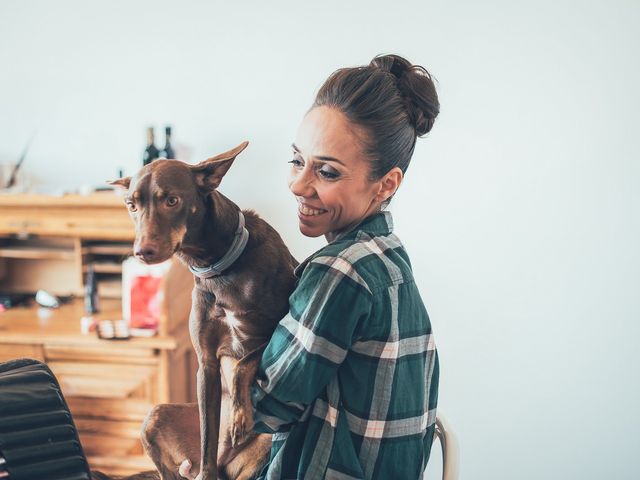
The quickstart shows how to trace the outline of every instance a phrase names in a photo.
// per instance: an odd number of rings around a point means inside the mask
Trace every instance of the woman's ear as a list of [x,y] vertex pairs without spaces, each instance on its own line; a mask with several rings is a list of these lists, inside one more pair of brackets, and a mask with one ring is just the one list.
[[403,178],[403,171],[398,167],[394,167],[379,180],[380,188],[375,199],[381,203],[392,197],[402,182]]

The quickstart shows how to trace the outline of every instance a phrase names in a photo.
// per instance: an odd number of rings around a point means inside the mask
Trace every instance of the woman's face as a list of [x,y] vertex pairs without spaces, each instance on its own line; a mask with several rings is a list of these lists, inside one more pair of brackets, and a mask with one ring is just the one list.
[[332,241],[337,234],[348,230],[357,225],[362,220],[378,210],[384,198],[379,198],[381,191],[381,181],[369,181],[370,163],[363,151],[361,138],[362,134],[358,127],[351,124],[342,112],[333,108],[322,106],[311,109],[304,118],[298,130],[293,147],[293,157],[289,180],[289,188],[298,201],[299,230],[306,236],[313,237],[324,235],[328,241]]

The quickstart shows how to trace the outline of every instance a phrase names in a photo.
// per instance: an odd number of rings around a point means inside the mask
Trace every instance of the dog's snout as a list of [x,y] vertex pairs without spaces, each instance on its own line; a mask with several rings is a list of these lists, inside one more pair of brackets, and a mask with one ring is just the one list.
[[158,253],[158,248],[153,245],[149,244],[143,244],[138,246],[134,250],[134,255],[142,260],[146,262],[153,261],[156,257]]

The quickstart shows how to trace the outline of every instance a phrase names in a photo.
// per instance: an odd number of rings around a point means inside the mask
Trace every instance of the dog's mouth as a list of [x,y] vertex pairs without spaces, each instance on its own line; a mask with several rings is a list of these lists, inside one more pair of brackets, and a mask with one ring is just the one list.
[[136,240],[134,248],[135,255],[144,263],[149,264],[156,264],[167,260],[182,249],[183,244],[185,229],[185,227],[171,230],[168,236],[162,229],[144,231]]
[[164,248],[159,248],[147,247],[136,251],[135,255],[138,259],[144,263],[149,265],[161,263],[169,259],[177,252],[180,247],[179,243],[177,246],[173,247],[167,246]]
[[157,259],[154,260],[153,263],[160,263],[169,259],[175,254],[179,251],[181,244],[179,243],[172,248],[170,247],[166,249],[162,249],[157,255]]

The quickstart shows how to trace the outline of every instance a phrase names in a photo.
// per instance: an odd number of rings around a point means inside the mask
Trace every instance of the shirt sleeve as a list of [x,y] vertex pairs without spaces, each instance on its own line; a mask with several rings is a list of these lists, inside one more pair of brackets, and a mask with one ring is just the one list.
[[314,401],[336,373],[357,335],[358,327],[369,314],[371,307],[371,294],[366,284],[350,263],[340,257],[315,257],[307,266],[295,290],[289,299],[290,311],[279,323],[263,355],[257,377],[252,389],[252,398],[255,409],[255,431],[271,433],[288,430],[292,424],[298,421],[308,405]]

